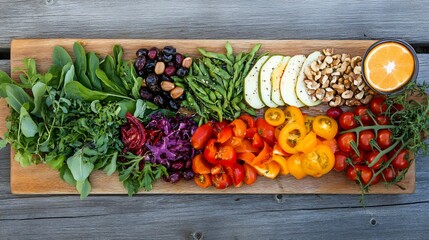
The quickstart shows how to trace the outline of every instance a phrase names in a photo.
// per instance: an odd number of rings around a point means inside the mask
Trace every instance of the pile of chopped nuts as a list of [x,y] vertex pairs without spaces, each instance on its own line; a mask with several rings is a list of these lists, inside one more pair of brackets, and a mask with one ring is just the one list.
[[311,96],[313,101],[321,100],[323,102],[328,102],[331,107],[346,105],[349,106],[356,106],[369,103],[375,93],[366,84],[363,79],[361,74],[362,72],[362,58],[358,56],[351,58],[349,54],[335,54],[332,48],[322,50],[323,54],[307,68],[303,70],[306,76],[305,80],[307,93]]

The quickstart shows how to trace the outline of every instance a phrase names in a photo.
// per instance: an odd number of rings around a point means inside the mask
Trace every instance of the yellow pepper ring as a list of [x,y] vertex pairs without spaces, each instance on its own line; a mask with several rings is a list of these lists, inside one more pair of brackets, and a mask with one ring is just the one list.
[[305,126],[297,123],[292,123],[288,124],[281,130],[279,134],[278,141],[280,146],[284,151],[288,153],[293,154],[298,152],[295,148],[295,147],[299,142],[305,138],[306,134],[306,130]]

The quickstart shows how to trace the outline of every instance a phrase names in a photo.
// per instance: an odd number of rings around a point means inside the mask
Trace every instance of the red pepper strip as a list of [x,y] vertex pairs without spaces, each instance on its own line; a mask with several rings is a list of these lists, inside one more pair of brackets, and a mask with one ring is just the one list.
[[269,145],[268,143],[264,142],[264,147],[260,153],[254,158],[252,165],[258,165],[262,163],[268,162],[271,156],[273,150]]
[[124,152],[130,151],[140,156],[143,152],[143,147],[146,142],[146,134],[145,129],[142,123],[136,118],[131,114],[127,111],[126,116],[128,123],[124,125],[121,128],[122,141],[124,144]]

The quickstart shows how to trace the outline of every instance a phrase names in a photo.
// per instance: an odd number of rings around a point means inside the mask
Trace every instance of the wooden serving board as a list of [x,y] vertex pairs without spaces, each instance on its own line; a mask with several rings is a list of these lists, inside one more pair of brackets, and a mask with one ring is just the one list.
[[[160,40],[116,39],[21,39],[11,41],[11,69],[22,66],[22,59],[27,58],[36,58],[38,71],[46,71],[52,63],[51,58],[54,45],[59,45],[65,48],[72,55],[72,46],[75,41],[81,42],[87,51],[94,51],[102,55],[110,53],[114,44],[121,44],[124,49],[126,59],[134,59],[136,50],[143,47],[148,48],[155,46],[161,48],[167,45],[175,46],[178,52],[188,54],[192,56],[198,56],[196,47],[202,47],[210,51],[224,51],[225,40],[189,40],[167,39]],[[360,194],[358,185],[346,178],[345,174],[334,171],[318,179],[310,177],[298,180],[289,175],[279,177],[275,180],[259,177],[255,184],[238,188],[231,187],[224,190],[219,190],[214,188],[202,189],[196,186],[193,182],[181,181],[175,184],[158,181],[150,194]],[[256,43],[262,43],[262,51],[287,55],[306,54],[329,47],[334,48],[337,53],[348,53],[352,55],[363,55],[365,51],[374,41],[346,40],[230,40],[235,52],[248,50]],[[23,168],[14,160],[12,150],[11,161],[11,190],[13,194],[77,194],[76,189],[61,180],[57,171],[51,169],[46,165],[36,165]],[[126,192],[116,175],[108,176],[102,171],[91,174],[92,194],[122,194]],[[383,194],[396,194],[413,193],[415,189],[415,168],[413,163],[405,178],[400,184],[405,190],[395,186],[386,189],[382,183],[372,187],[370,193]],[[3,136],[6,130],[5,117],[10,113],[3,99],[0,103],[0,136]],[[326,110],[326,105],[315,107],[302,110],[307,113],[315,115]],[[13,79],[18,79],[17,73],[11,71]]]

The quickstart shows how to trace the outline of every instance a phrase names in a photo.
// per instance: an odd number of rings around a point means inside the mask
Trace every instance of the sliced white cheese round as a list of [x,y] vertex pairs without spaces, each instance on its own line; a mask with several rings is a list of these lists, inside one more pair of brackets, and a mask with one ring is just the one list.
[[315,61],[317,61],[318,57],[322,55],[320,51],[316,51],[308,55],[308,56],[303,65],[299,74],[296,85],[295,90],[296,94],[301,102],[307,106],[315,106],[321,103],[321,100],[318,100],[314,101],[311,96],[307,93],[306,86],[305,81],[304,83],[305,75],[305,68],[310,67],[311,63]]
[[265,105],[262,101],[259,96],[259,73],[261,69],[262,66],[268,58],[268,56],[261,56],[257,61],[247,75],[244,80],[244,98],[247,104],[251,107],[255,109],[260,109],[264,107],[265,107]]
[[282,60],[285,56],[278,55],[274,55],[270,57],[269,57],[266,62],[262,65],[261,70],[259,73],[259,91],[260,97],[262,101],[266,106],[271,107],[277,107],[278,105],[271,100],[272,85],[271,80],[271,75],[274,70]]
[[290,57],[289,56],[285,56],[282,60],[276,67],[273,71],[271,75],[272,89],[271,96],[271,100],[275,103],[280,106],[284,106],[285,104],[282,98],[281,99],[280,88],[280,82],[285,69],[290,59]]
[[302,66],[306,58],[304,55],[296,55],[291,58],[288,63],[282,77],[280,84],[280,90],[281,96],[284,102],[288,105],[298,107],[302,107],[305,105],[297,98],[295,91],[295,87],[298,76]]

